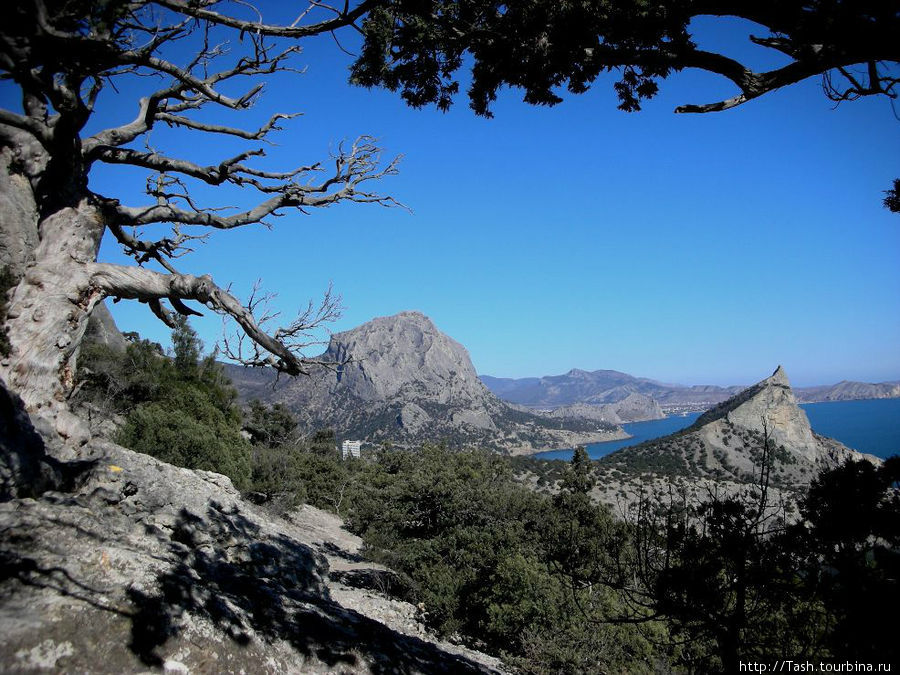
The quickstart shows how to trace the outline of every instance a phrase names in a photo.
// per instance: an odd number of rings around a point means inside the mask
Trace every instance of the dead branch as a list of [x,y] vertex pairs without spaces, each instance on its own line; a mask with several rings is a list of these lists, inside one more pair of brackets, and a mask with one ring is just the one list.
[[90,263],[88,267],[91,286],[104,295],[122,299],[134,299],[147,303],[155,314],[168,325],[173,324],[170,312],[162,305],[161,300],[168,300],[176,310],[184,314],[198,314],[183,303],[187,300],[198,302],[212,310],[235,320],[254,345],[252,355],[240,362],[258,366],[265,365],[291,375],[309,374],[309,368],[320,363],[307,357],[302,353],[302,349],[316,343],[311,334],[324,323],[335,320],[340,314],[340,299],[328,292],[320,305],[312,305],[287,326],[275,330],[273,334],[267,333],[252,312],[258,307],[252,302],[245,306],[227,291],[216,285],[210,275],[198,276],[179,274],[163,274],[142,268],[121,266],[105,263]]
[[[397,173],[399,156],[382,167],[380,160],[380,150],[372,137],[363,136],[346,149],[342,144],[333,159],[334,171],[320,182],[298,182],[299,178],[322,169],[319,165],[305,166],[283,173],[261,171],[245,166],[239,159],[250,154],[262,154],[261,150],[239,156],[216,166],[205,167],[151,153],[141,153],[124,149],[110,149],[107,160],[156,168],[160,171],[179,173],[216,185],[226,182],[243,186],[250,186],[262,193],[274,195],[253,208],[236,214],[224,215],[215,209],[197,207],[184,189],[178,192],[148,191],[156,200],[155,204],[142,207],[121,206],[116,200],[103,198],[110,221],[120,226],[137,226],[163,222],[227,229],[258,223],[286,208],[304,209],[325,207],[343,201],[403,207],[394,199],[365,189],[365,184]],[[178,201],[186,202],[187,208],[179,205]]]

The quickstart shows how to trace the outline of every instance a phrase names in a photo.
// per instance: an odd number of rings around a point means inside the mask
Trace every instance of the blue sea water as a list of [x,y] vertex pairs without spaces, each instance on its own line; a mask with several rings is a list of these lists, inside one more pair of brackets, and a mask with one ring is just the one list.
[[834,438],[851,448],[883,458],[900,454],[900,399],[872,399],[805,404],[801,406],[806,412],[813,430],[822,435]]
[[[813,430],[822,435],[834,438],[851,448],[883,458],[900,453],[900,399],[876,399],[805,404],[801,406],[806,412]],[[659,420],[631,423],[622,426],[633,438],[588,445],[586,448],[590,457],[594,459],[605,456],[619,449],[673,433],[692,424],[701,413],[692,413],[685,416],[674,416]],[[534,456],[541,459],[560,459],[568,461],[572,458],[572,448],[539,453]]]

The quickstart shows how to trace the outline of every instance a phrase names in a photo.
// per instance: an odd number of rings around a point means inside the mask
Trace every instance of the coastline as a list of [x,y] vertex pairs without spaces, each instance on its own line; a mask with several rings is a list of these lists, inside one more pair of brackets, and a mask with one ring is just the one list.
[[556,450],[573,448],[577,446],[629,439],[633,436],[620,427],[617,431],[604,433],[594,433],[572,432],[562,430],[553,432],[554,437],[551,447],[536,447],[532,444],[523,444],[507,448],[506,451],[509,456],[527,456]]

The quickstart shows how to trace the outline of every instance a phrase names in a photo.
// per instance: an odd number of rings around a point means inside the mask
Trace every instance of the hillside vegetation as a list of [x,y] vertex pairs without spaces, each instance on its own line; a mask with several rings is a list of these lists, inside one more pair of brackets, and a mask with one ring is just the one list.
[[[201,358],[199,340],[185,323],[176,328],[174,358],[165,357],[150,343],[135,339],[123,354],[101,347],[87,354],[81,400],[97,409],[110,404],[120,416],[116,440],[183,466],[216,470],[230,476],[252,500],[284,514],[304,502],[335,512],[365,543],[365,555],[397,572],[383,580],[378,590],[419,604],[425,621],[436,633],[503,657],[509,666],[533,673],[667,670],[730,671],[739,661],[781,658],[879,660],[898,656],[895,641],[870,608],[898,597],[900,528],[899,463],[848,463],[815,479],[798,504],[804,519],[790,524],[768,490],[778,458],[758,442],[759,480],[746,490],[699,502],[645,499],[626,521],[592,499],[598,472],[582,450],[570,464],[550,463],[541,480],[545,493],[516,478],[537,460],[509,459],[484,451],[459,451],[427,444],[414,451],[383,448],[358,460],[341,461],[330,429],[303,436],[287,407],[254,402],[242,414],[234,405],[234,393],[211,358]],[[681,476],[694,473],[690,465],[658,463],[664,457],[639,451],[634,457],[650,464],[630,467]],[[747,445],[761,440],[747,434]]]

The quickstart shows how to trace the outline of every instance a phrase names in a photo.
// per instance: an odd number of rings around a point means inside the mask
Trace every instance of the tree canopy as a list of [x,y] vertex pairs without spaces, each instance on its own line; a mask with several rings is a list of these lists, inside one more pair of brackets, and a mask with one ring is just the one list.
[[[825,0],[812,2],[764,0],[759,2],[678,0],[663,2],[589,0],[554,2],[535,0],[513,3],[479,0],[434,0],[430,2],[398,1],[375,6],[364,21],[365,49],[353,69],[358,83],[399,89],[411,105],[435,104],[446,109],[460,87],[455,75],[471,55],[470,104],[477,114],[490,115],[490,106],[502,86],[520,87],[529,103],[552,105],[562,101],[560,87],[574,94],[585,92],[602,72],[616,71],[620,74],[615,86],[623,110],[633,111],[658,92],[659,81],[684,68],[697,68],[722,76],[738,88],[737,94],[717,102],[681,105],[675,112],[698,113],[725,110],[812,76],[823,76],[826,95],[838,102],[871,95],[897,96],[900,22],[900,12],[892,2]],[[758,72],[726,55],[702,49],[693,38],[691,21],[702,16],[741,18],[756,25],[760,34],[749,37],[754,44],[776,51],[787,63],[769,71]]]

